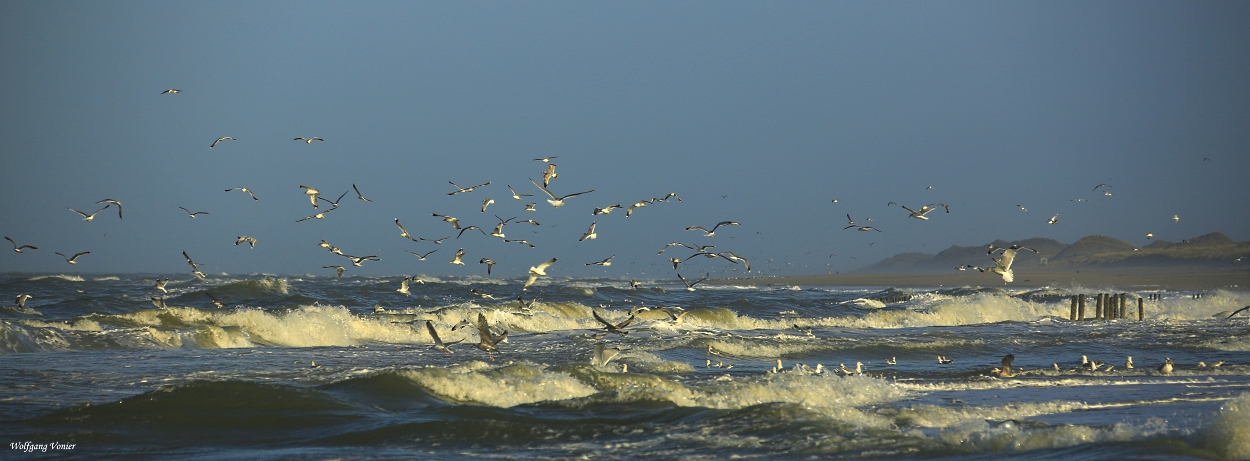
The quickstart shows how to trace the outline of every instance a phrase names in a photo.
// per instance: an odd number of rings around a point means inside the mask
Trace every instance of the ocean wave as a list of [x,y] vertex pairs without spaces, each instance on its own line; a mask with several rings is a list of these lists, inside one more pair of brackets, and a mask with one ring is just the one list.
[[431,393],[457,403],[473,403],[505,408],[542,401],[563,400],[588,396],[596,393],[595,389],[566,374],[548,371],[533,365],[520,364],[494,368],[484,362],[472,361],[466,364],[444,368],[433,367],[402,371],[398,373]]
[[1219,413],[1211,423],[1197,432],[1195,445],[1212,451],[1227,459],[1250,459],[1250,393],[1242,393],[1222,406]]
[[58,279],[67,281],[80,282],[86,281],[82,277],[73,275],[57,274],[55,275],[45,275],[35,276],[26,280],[31,281],[37,281],[49,279]]

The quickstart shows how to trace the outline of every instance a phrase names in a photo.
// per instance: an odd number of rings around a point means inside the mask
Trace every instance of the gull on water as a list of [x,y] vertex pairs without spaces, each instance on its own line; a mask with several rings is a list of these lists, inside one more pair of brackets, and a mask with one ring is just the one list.
[[226,140],[235,140],[237,139],[227,136],[225,137],[220,137],[215,140],[210,146],[210,149],[214,147],[219,143]]
[[180,207],[179,208],[185,210],[183,211],[187,212],[190,218],[196,218],[198,215],[203,214],[208,214],[210,213],[201,211],[193,212],[192,212],[188,209],[184,207]]
[[509,190],[511,191],[512,197],[516,200],[522,200],[522,197],[529,197],[533,195],[531,194],[527,194],[519,193],[513,188],[509,185],[508,186]]
[[252,191],[245,187],[235,187],[237,188],[226,189],[225,192],[228,192],[237,190],[248,193],[254,200],[259,200]]
[[14,251],[18,253],[22,253],[24,249],[38,249],[37,247],[30,245],[19,245],[9,237],[3,237],[10,242],[14,246]]
[[478,320],[477,324],[480,340],[476,347],[488,353],[489,357],[493,362],[493,353],[498,351],[496,345],[506,339],[508,332],[506,331],[495,337],[491,332],[484,314],[479,312]]
[[597,222],[597,220],[590,225],[588,229],[578,241],[584,241],[588,239],[597,239],[597,234],[595,233],[595,229]]
[[240,245],[240,244],[245,242],[249,244],[251,248],[255,248],[254,247],[257,242],[257,239],[251,237],[245,236],[239,236],[234,244],[236,246]]
[[689,226],[684,229],[688,231],[693,230],[700,230],[704,232],[706,237],[710,237],[714,236],[717,229],[722,226],[737,226],[740,224],[738,222],[728,221],[723,221],[718,223],[710,230],[707,229],[701,226]]
[[406,249],[404,250],[416,256],[420,260],[424,261],[428,256],[434,252],[439,251],[436,249],[431,251],[424,254],[419,254]]
[[616,256],[614,255],[603,260],[584,264],[587,265],[592,265],[607,266],[611,266],[611,260]]
[[455,254],[453,260],[450,261],[450,264],[460,265],[464,265],[462,259],[465,254],[464,248],[460,248]]
[[106,208],[110,205],[116,205],[118,208],[119,219],[122,219],[122,205],[120,201],[112,199],[105,198],[95,203],[99,204],[102,203],[107,203]]
[[353,189],[357,194],[359,199],[363,201],[370,202],[371,202],[371,200],[363,196],[355,184],[352,184]]
[[59,252],[55,252],[55,254],[59,255],[66,259],[66,262],[70,264],[75,264],[77,263],[76,259],[81,256],[88,254],[90,254],[90,251],[85,251],[77,253],[71,257],[63,254]]
[[1174,367],[1173,361],[1169,358],[1165,358],[1165,363],[1158,368],[1159,372],[1164,375],[1171,375],[1173,371]]
[[547,276],[545,270],[557,261],[557,257],[552,259],[537,266],[531,266],[529,270],[529,275],[527,280],[523,287],[523,291],[530,288],[539,276]]
[[199,278],[204,279],[207,275],[198,269],[199,264],[196,264],[189,256],[186,251],[181,252],[189,265],[193,270],[193,274]]
[[558,208],[564,205],[563,200],[576,196],[592,192],[595,190],[590,190],[557,197],[544,186],[538,184],[531,179],[528,180],[550,197],[548,201],[554,208]]
[[310,145],[313,141],[324,141],[324,139],[317,137],[303,138],[305,137],[297,137],[292,140],[303,141]]
[[107,208],[108,208],[107,204],[106,206],[89,214],[83,212],[72,208],[67,208],[70,210],[82,216],[84,221],[92,221],[97,214]]
[[458,185],[453,182],[449,181],[447,182],[457,188],[457,190],[453,192],[446,194],[450,196],[455,195],[461,193],[465,193],[470,192],[478,188],[486,186],[492,183],[489,181],[485,183],[465,188]]
[[448,343],[444,343],[438,335],[431,321],[427,320],[425,324],[427,330],[434,342],[433,349],[437,351],[444,352],[449,355],[453,354],[449,347],[450,346],[462,342],[463,339]]

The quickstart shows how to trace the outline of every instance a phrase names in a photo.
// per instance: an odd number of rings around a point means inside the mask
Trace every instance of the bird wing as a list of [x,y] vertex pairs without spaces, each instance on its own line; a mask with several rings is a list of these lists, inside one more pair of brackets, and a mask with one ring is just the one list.
[[602,318],[596,311],[592,310],[592,314],[595,320],[599,322],[609,329],[613,329],[617,327],[610,322]]
[[570,194],[560,197],[555,200],[563,200],[572,197],[592,192],[595,190],[589,190],[587,191],[586,191]]
[[547,267],[548,267],[550,266],[556,262],[556,258],[554,258],[537,266],[535,267],[540,271],[545,271]]
[[441,340],[431,322],[427,320],[425,324],[428,332],[434,341],[435,345],[442,346],[443,344],[442,340]]

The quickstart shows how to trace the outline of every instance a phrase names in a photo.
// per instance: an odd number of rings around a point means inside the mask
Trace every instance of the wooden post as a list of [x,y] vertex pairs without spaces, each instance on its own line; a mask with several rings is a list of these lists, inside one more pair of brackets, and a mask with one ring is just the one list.
[[1086,294],[1078,294],[1078,320],[1083,321],[1085,317],[1086,299]]
[[1118,295],[1114,294],[1108,294],[1109,299],[1108,300],[1110,308],[1108,311],[1107,320],[1113,320],[1118,318],[1119,308],[1119,299]]
[[1120,293],[1119,304],[1120,307],[1119,312],[1119,319],[1125,319],[1127,315],[1127,293]]
[[1145,320],[1144,319],[1144,302],[1140,297],[1138,300],[1138,311],[1139,321]]
[[1096,300],[1096,306],[1095,319],[1099,320],[1103,319],[1104,294],[1098,293]]
[[1070,316],[1070,321],[1077,321],[1077,313],[1078,299],[1077,295],[1072,295],[1071,299]]

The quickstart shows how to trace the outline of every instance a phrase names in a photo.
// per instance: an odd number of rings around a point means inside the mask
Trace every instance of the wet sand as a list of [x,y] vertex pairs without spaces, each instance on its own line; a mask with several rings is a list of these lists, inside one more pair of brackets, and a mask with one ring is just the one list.
[[[1005,286],[1015,288],[1060,287],[1075,287],[1133,290],[1165,289],[1170,290],[1211,290],[1215,289],[1250,290],[1250,271],[1180,270],[1169,272],[1159,270],[1127,269],[1121,270],[1081,271],[1016,271],[1015,281]],[[976,271],[953,271],[949,274],[861,274],[744,278],[708,280],[706,284],[833,286],[915,287],[987,286],[1004,286],[1000,276],[980,273]]]

